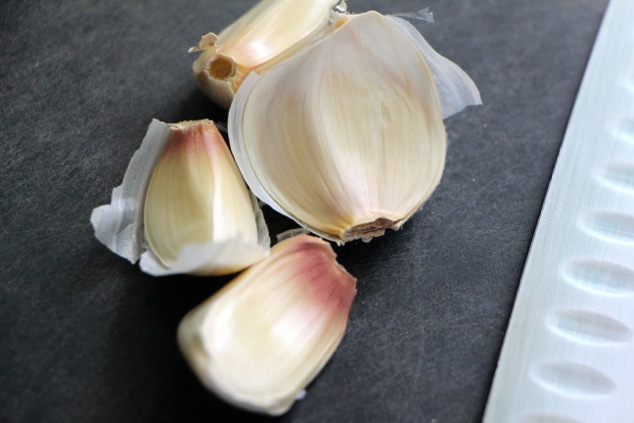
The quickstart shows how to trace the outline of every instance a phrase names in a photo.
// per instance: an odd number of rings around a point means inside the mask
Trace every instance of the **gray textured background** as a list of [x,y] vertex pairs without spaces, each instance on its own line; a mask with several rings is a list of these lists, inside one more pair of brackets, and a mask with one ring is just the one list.
[[[0,422],[188,422],[276,420],[237,411],[216,399],[199,385],[176,350],[175,328],[183,315],[218,289],[228,278],[206,279],[179,277],[153,279],[105,249],[93,237],[88,218],[93,207],[107,202],[153,117],[169,122],[201,118],[226,121],[226,113],[212,105],[195,87],[190,68],[194,57],[186,52],[206,31],[220,31],[255,1],[192,0],[188,1],[44,1],[4,0],[0,5],[0,183]],[[337,249],[341,263],[360,280],[345,339],[329,364],[308,388],[308,396],[278,421],[289,422],[414,422],[456,423],[480,422],[523,265],[564,130],[607,0],[477,0],[377,1],[349,0],[352,11],[404,12],[430,6],[436,17],[435,25],[416,24],[436,49],[462,66],[478,84],[485,104],[446,120],[450,144],[443,182],[427,204],[399,231],[367,243],[353,243]],[[272,234],[295,225],[267,209],[266,214]]]

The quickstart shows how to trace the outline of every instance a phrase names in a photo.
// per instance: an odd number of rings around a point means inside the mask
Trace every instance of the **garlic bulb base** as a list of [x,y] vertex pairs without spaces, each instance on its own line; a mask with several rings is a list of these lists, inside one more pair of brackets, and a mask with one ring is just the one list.
[[343,232],[340,237],[342,242],[346,242],[359,239],[363,240],[365,242],[369,242],[375,237],[383,236],[387,229],[397,230],[401,228],[402,224],[404,223],[403,219],[396,220],[396,221],[381,217],[371,222],[357,225],[350,228]]

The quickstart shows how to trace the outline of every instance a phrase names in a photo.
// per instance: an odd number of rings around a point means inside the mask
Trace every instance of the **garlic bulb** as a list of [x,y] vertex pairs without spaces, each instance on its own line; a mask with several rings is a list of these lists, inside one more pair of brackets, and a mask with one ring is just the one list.
[[265,257],[268,253],[270,243],[265,223],[255,200],[248,191],[225,142],[213,123],[208,120],[183,122],[169,125],[154,119],[140,148],[132,158],[121,186],[114,189],[111,204],[96,208],[91,217],[96,237],[114,252],[134,263],[140,258],[142,271],[155,275],[185,273],[204,275],[227,274],[241,270]]
[[356,292],[356,280],[336,262],[336,256],[327,242],[307,235],[300,235],[281,242],[272,248],[270,256],[247,270],[208,300],[192,311],[183,319],[178,329],[178,340],[181,350],[197,376],[208,388],[230,403],[249,410],[275,415],[281,414],[288,410],[307,384],[314,378],[332,355],[344,334],[350,308]]
[[[446,146],[443,118],[471,104],[479,104],[479,96],[472,81],[455,65],[432,50],[419,35],[412,35],[413,27],[400,19],[369,12],[364,14],[342,17],[338,28],[290,59],[260,75],[252,73],[239,90],[229,113],[229,131],[232,150],[242,173],[254,194],[275,209],[320,236],[341,243],[360,238],[366,240],[383,234],[387,228],[398,229],[427,199],[439,183],[444,166]],[[438,96],[437,82],[448,88],[443,99]],[[433,62],[436,72],[432,75],[425,58]]]
[[[236,91],[246,76],[253,71],[260,72],[270,68],[293,55],[319,35],[323,34],[329,24],[333,10],[342,0],[263,0],[218,35],[210,33],[202,37],[198,45],[189,51],[203,51],[193,66],[194,74],[199,85],[205,94],[221,106],[228,109]],[[337,8],[343,10],[344,6]]]

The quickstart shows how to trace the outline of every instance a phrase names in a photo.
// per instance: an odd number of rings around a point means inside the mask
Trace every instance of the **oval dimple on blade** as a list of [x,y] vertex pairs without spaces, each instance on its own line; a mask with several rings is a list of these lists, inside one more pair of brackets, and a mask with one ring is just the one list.
[[632,339],[632,330],[622,323],[610,317],[594,312],[582,310],[558,310],[551,313],[546,319],[546,323],[550,330],[560,336],[577,343],[595,345],[611,345],[620,344],[628,342]]
[[535,381],[545,388],[553,392],[564,396],[573,397],[598,397],[613,394],[616,390],[616,385],[614,381],[606,375],[594,368],[587,365],[573,362],[555,362],[540,365],[536,370],[533,376]]
[[634,164],[628,163],[622,163],[618,164],[613,164],[606,167],[601,174],[601,181],[609,188],[628,193],[634,193]]
[[567,262],[562,271],[564,277],[569,283],[577,288],[582,289],[597,294],[621,296],[625,296],[634,294],[634,270],[609,261],[597,259],[578,259]]
[[521,420],[521,423],[582,423],[580,421],[556,414],[552,414],[548,413],[549,414],[533,414],[528,416]]
[[[622,118],[620,122],[616,125],[615,134],[618,137],[624,140],[629,142],[634,143],[634,115],[626,118]],[[632,91],[634,92],[634,86],[631,86]]]
[[587,232],[594,236],[598,237],[610,242],[615,242],[634,243],[634,215],[611,212],[600,212],[596,213],[592,213],[583,220],[583,225]]

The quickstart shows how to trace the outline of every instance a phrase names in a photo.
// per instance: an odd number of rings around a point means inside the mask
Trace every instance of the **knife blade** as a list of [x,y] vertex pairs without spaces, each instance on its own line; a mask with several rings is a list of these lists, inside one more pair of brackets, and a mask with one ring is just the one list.
[[634,0],[610,0],[575,102],[524,269],[485,412],[483,423],[634,423]]

